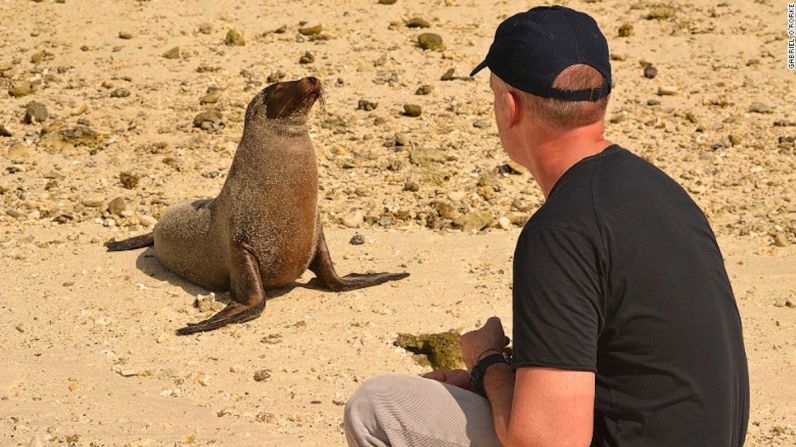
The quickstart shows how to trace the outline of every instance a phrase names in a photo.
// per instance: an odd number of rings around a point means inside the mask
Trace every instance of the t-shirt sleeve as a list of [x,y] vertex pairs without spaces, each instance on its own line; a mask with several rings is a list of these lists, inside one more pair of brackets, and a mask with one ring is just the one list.
[[564,228],[552,226],[526,227],[521,234],[516,247],[513,267],[513,368],[528,366],[543,366],[571,370],[596,371],[596,357],[599,332],[602,319],[600,308],[601,284],[599,270],[600,258],[593,243],[580,233]]

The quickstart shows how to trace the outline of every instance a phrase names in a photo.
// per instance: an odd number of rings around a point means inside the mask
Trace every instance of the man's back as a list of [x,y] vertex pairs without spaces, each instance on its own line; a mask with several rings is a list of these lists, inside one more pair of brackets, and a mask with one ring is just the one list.
[[[515,261],[515,346],[520,344],[518,364],[594,370],[596,374],[595,416],[593,445],[647,446],[652,445],[742,445],[748,418],[748,376],[739,315],[716,240],[702,212],[679,185],[654,166],[614,144],[601,153],[578,162],[559,179],[542,208],[531,218],[521,236]],[[561,270],[572,278],[560,277],[559,283],[572,282],[583,285],[569,292],[539,298],[540,283],[533,276],[556,278]],[[559,299],[567,301],[561,307],[580,317],[572,321],[564,312],[545,314]],[[547,340],[538,328],[553,327],[558,340]],[[563,263],[566,268],[547,267],[542,262]],[[581,326],[570,332],[560,328],[570,325]],[[545,304],[526,304],[538,298]],[[536,251],[542,259],[532,260]],[[586,299],[571,297],[595,295]],[[566,254],[555,254],[556,247]]]

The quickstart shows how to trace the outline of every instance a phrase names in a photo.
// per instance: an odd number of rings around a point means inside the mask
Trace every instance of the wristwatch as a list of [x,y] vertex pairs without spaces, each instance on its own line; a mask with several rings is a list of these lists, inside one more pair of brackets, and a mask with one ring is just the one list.
[[486,370],[495,363],[503,363],[511,365],[511,358],[504,352],[492,354],[481,359],[476,364],[472,369],[470,377],[470,382],[472,390],[484,397],[486,397],[486,393],[483,386],[483,380]]

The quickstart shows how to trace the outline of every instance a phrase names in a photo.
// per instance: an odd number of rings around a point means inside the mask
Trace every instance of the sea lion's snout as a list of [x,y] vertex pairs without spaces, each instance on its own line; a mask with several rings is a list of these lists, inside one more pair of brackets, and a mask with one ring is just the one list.
[[323,92],[321,81],[315,77],[311,76],[299,80],[277,83],[269,86],[263,90],[263,101],[268,119],[281,119],[296,115],[306,115],[309,111],[316,100],[320,99],[323,103]]

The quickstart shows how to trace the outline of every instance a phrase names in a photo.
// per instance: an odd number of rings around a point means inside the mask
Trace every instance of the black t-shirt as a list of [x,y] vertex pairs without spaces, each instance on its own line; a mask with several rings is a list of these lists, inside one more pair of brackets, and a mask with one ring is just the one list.
[[749,407],[748,372],[739,314],[717,242],[704,214],[677,183],[651,164],[615,144],[573,165],[556,183],[545,204],[530,218],[520,235],[514,256],[513,303],[513,367],[542,366],[596,372],[593,446],[741,446],[745,439]]

